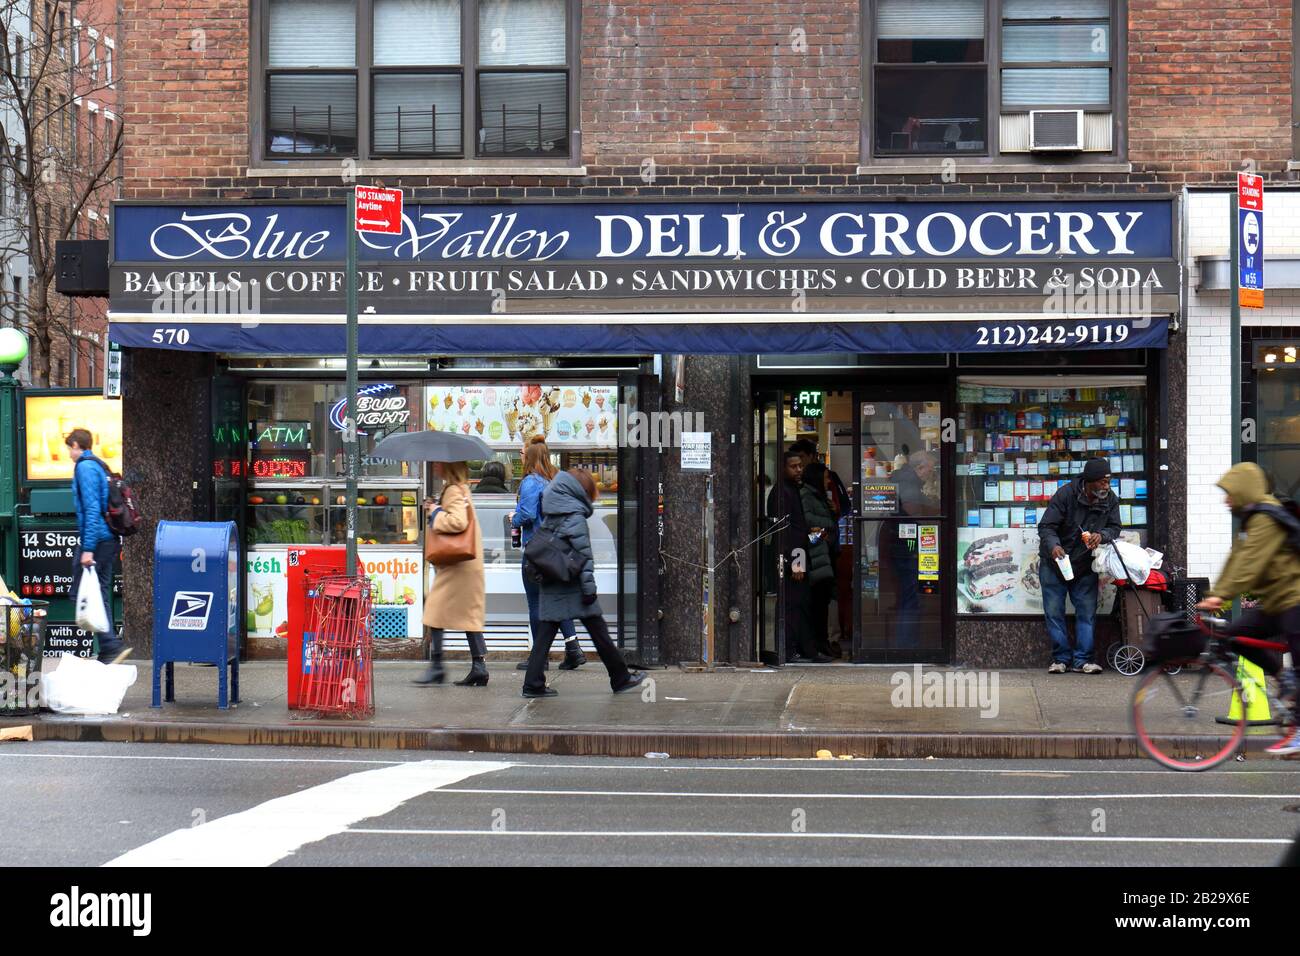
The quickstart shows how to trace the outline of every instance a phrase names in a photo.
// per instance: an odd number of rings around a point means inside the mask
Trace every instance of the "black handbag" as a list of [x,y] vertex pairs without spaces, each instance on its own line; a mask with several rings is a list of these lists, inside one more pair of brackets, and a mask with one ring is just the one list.
[[573,547],[566,537],[543,525],[535,530],[524,550],[525,569],[536,582],[552,584],[566,584],[579,581],[584,562],[581,556]]

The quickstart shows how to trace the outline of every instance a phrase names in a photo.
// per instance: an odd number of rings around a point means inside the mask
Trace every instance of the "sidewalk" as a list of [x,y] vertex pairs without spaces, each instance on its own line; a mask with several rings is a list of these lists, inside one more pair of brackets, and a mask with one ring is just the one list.
[[[35,739],[310,745],[364,748],[639,756],[654,752],[679,757],[814,757],[819,750],[862,757],[1043,757],[1116,758],[1140,756],[1128,722],[1134,680],[1110,671],[1097,675],[1049,675],[1042,671],[1012,670],[997,672],[997,695],[986,671],[985,695],[964,707],[894,706],[924,699],[891,683],[900,672],[914,678],[913,667],[798,667],[690,672],[674,668],[651,670],[642,690],[613,696],[599,662],[593,659],[578,672],[549,671],[549,680],[559,697],[528,702],[519,696],[523,674],[510,664],[489,665],[491,680],[487,688],[418,687],[408,683],[423,667],[414,661],[376,663],[377,713],[371,721],[306,719],[286,708],[285,662],[248,662],[241,666],[241,702],[223,712],[216,707],[217,672],[211,667],[176,664],[176,703],[150,708],[150,664],[146,660],[118,715],[104,718],[39,717],[2,719],[0,724],[33,724]],[[1272,737],[1270,729],[1249,739],[1252,751],[1264,747]],[[454,662],[448,677],[459,678],[468,665]],[[951,669],[926,667],[924,673],[949,673]]]

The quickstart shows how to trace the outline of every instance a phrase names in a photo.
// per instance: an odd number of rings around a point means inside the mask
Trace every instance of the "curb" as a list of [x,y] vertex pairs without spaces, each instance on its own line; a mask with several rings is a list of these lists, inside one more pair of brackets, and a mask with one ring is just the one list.
[[[819,750],[861,758],[1026,759],[1130,759],[1144,757],[1133,734],[1032,733],[968,734],[792,732],[788,733],[616,731],[451,729],[412,729],[388,727],[305,724],[301,727],[263,727],[218,722],[31,721],[34,741],[199,744],[322,747],[370,750],[400,750],[641,758],[652,752],[680,758],[813,758]],[[1272,737],[1248,736],[1244,749],[1249,753],[1260,753]],[[1205,738],[1180,738],[1175,741],[1183,749]]]

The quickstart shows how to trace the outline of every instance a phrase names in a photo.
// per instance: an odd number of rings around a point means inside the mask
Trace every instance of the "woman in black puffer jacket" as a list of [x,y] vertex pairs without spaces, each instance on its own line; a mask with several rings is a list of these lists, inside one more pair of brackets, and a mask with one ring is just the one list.
[[818,540],[810,541],[808,548],[808,578],[811,588],[811,626],[817,653],[816,662],[825,663],[831,660],[832,650],[829,639],[828,618],[830,604],[835,593],[835,556],[833,552],[837,527],[837,522],[826,492],[828,475],[826,467],[819,462],[813,462],[805,468],[800,494],[806,523],[811,536],[816,535]]
[[542,496],[542,519],[539,525],[565,538],[582,559],[582,568],[577,580],[565,583],[540,581],[539,617],[541,628],[534,638],[522,691],[524,698],[553,697],[558,693],[545,685],[544,666],[560,622],[580,618],[609,674],[611,687],[615,693],[634,687],[644,680],[644,673],[631,673],[610,634],[597,599],[593,554],[587,522],[593,511],[592,500],[596,493],[595,483],[589,471],[574,468],[557,474]]

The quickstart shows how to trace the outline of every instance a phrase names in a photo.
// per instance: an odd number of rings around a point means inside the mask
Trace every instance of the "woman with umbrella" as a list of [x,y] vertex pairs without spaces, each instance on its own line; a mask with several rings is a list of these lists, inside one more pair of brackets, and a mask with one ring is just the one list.
[[430,633],[430,664],[424,675],[414,682],[420,685],[442,684],[445,678],[442,662],[443,641],[446,630],[465,631],[473,660],[469,674],[455,684],[459,686],[487,686],[488,674],[485,663],[486,643],[484,638],[486,594],[481,530],[475,517],[470,493],[468,460],[490,458],[493,450],[479,438],[442,432],[419,432],[394,435],[376,444],[372,455],[393,460],[434,461],[434,474],[445,482],[438,504],[427,506],[426,535],[459,535],[472,528],[472,554],[467,558],[459,556],[451,563],[435,563],[435,579],[425,598],[423,623]]
[[426,534],[460,534],[473,525],[474,553],[472,558],[451,564],[435,565],[435,579],[425,598],[423,623],[429,630],[431,655],[429,671],[416,684],[442,683],[442,645],[446,630],[465,631],[472,658],[471,670],[463,679],[455,682],[459,686],[487,686],[489,675],[485,665],[486,643],[484,638],[486,594],[481,531],[473,517],[468,462],[434,463],[434,472],[445,484],[437,506],[430,507],[426,521]]

